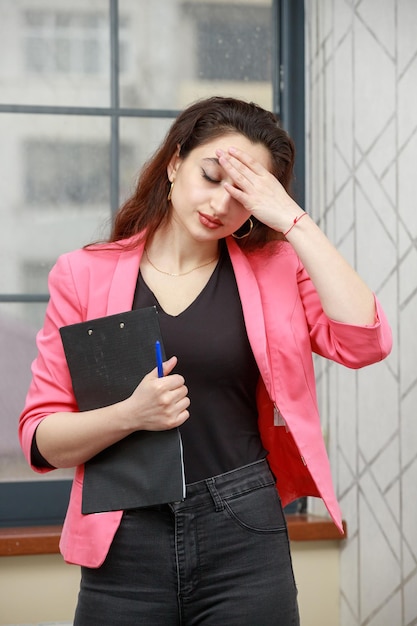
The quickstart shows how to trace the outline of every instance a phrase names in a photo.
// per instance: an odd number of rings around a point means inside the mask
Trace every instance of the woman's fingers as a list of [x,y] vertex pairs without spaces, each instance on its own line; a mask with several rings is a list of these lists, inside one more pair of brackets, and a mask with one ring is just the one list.
[[264,166],[247,153],[232,146],[227,153],[221,150],[217,151],[219,162],[222,166],[236,182],[242,184],[249,183],[252,185],[261,180],[266,176],[270,175],[270,172],[264,168]]
[[217,150],[218,161],[229,177],[229,181],[222,183],[229,194],[262,223],[279,232],[284,232],[296,215],[300,213],[300,208],[290,196],[276,177],[261,163],[248,153],[231,146],[227,151]]

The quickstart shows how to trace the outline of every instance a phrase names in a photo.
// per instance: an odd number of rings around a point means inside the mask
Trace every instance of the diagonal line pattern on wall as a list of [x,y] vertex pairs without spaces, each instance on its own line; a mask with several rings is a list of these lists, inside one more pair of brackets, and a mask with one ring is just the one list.
[[317,364],[320,404],[324,417],[331,461],[343,512],[351,534],[341,556],[341,626],[411,626],[417,624],[417,499],[415,495],[417,480],[417,328],[417,109],[414,105],[417,97],[417,2],[410,0],[313,0],[306,4],[309,81],[308,165],[309,175],[308,210],[381,297],[392,324],[395,342],[392,355],[383,363],[353,374],[336,365]]

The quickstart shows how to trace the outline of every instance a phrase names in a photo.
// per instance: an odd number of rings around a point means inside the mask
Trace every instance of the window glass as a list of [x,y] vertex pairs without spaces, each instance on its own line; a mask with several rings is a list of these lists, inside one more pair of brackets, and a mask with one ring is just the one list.
[[[50,139],[29,139],[24,146],[25,202],[27,207],[47,208],[52,206],[57,210],[61,209],[97,210],[101,207],[108,211],[110,199],[110,172],[109,143],[99,137],[88,139],[81,136],[70,140],[66,139],[54,141]],[[134,146],[127,143],[119,145],[122,184],[134,157]]]
[[199,80],[210,81],[228,81],[250,83],[271,83],[271,43],[272,39],[271,26],[271,6],[256,4],[242,6],[237,4],[219,4],[213,11],[213,5],[198,3],[189,8],[189,13],[195,24],[197,39],[197,63],[196,67]]
[[35,324],[24,319],[25,315],[21,308],[22,304],[3,304],[0,308],[0,343],[2,347],[0,354],[0,400],[2,429],[2,435],[0,439],[0,480],[10,478],[16,480],[24,477],[31,478],[32,472],[28,471],[27,464],[23,456],[19,445],[16,425],[18,416],[22,408],[22,398],[25,397],[30,380],[30,364],[34,357],[36,352],[34,340],[36,332]]
[[[110,32],[108,0],[74,0],[70,3],[26,0],[0,0],[0,42],[1,58],[8,61],[0,65],[0,77],[2,85],[0,101],[4,103],[21,104],[89,106],[108,106],[110,102]],[[126,46],[124,30],[121,22],[121,38]]]
[[[103,228],[107,228],[110,212],[110,123],[108,118],[56,115],[52,116],[18,115],[0,115],[0,161],[3,174],[0,178],[0,214],[3,226],[0,230],[0,258],[3,270],[0,274],[0,293],[47,293],[46,277],[51,265],[58,255],[103,236]],[[131,161],[132,143],[127,143],[121,147],[120,158],[123,163]]]
[[199,0],[178,1],[152,0],[120,0],[119,4],[121,13],[130,17],[126,35],[130,43],[132,63],[127,71],[120,75],[120,96],[122,106],[133,107],[178,109],[201,97],[217,94],[234,96],[256,101],[267,108],[272,108],[272,71],[273,37],[272,0],[203,1]]
[[34,9],[26,10],[23,15],[24,23],[24,37],[25,69],[29,74],[42,73],[48,74],[91,75],[106,75],[109,67],[108,24],[107,14],[102,10],[98,11],[90,10],[85,13],[72,9],[62,8],[51,10],[40,10]]
[[120,204],[132,194],[140,170],[144,164],[151,156],[159,146],[173,121],[171,118],[143,118],[127,117],[120,120],[120,142],[122,146],[130,145],[131,151],[128,158],[120,158]]
[[[43,318],[46,303],[0,303],[0,402],[1,424],[0,451],[0,482],[6,480],[36,480],[40,477],[30,469],[23,455],[18,441],[17,424],[17,419],[23,407],[23,403],[30,381],[30,365],[36,354],[35,338],[39,325],[39,320]],[[55,480],[72,476],[73,470],[60,471],[51,473],[47,476]]]

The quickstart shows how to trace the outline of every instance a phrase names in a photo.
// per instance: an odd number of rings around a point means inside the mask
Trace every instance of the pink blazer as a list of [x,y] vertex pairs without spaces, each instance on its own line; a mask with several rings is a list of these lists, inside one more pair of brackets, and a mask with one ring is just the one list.
[[[342,531],[341,515],[333,489],[329,463],[322,435],[317,403],[312,351],[351,368],[359,368],[381,360],[390,353],[392,342],[390,327],[378,301],[376,323],[371,326],[354,326],[333,321],[325,315],[313,285],[290,244],[281,242],[272,244],[263,250],[245,254],[230,237],[227,243],[235,274],[242,305],[248,337],[261,374],[261,381],[258,392],[259,426],[264,447],[269,451],[268,460],[277,479],[277,486],[284,506],[296,498],[307,495],[321,497],[336,525]],[[60,257],[51,272],[49,281],[50,295],[44,326],[37,336],[38,355],[32,366],[33,377],[19,425],[19,434],[22,448],[29,462],[31,444],[35,429],[44,416],[53,412],[77,410],[59,332],[61,326],[131,309],[144,242],[137,242],[133,248],[131,239],[120,243],[100,246],[93,250],[78,250]],[[66,561],[90,567],[98,567],[103,563],[122,516],[122,511],[87,515],[81,514],[81,498],[84,467],[76,468],[68,509],[61,538],[60,549]]]

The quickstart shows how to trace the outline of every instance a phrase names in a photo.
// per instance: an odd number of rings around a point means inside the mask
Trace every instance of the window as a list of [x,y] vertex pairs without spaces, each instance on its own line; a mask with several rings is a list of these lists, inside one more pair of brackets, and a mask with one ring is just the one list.
[[197,28],[198,54],[198,75],[200,79],[209,80],[259,82],[270,83],[271,78],[273,31],[270,6],[227,4],[221,4],[213,12],[213,5],[201,4],[193,7],[191,13],[195,16]]
[[[65,75],[76,74],[106,74],[109,63],[108,28],[108,20],[105,12],[57,10],[59,11],[33,9],[24,13],[25,60],[27,72],[56,73]],[[121,57],[123,62],[120,67],[120,72],[124,71],[127,58],[123,36],[126,22],[121,20],[120,24],[123,50]]]
[[17,421],[30,380],[30,363],[35,356],[35,337],[48,302],[47,275],[54,261],[62,253],[105,236],[111,216],[134,185],[138,170],[159,144],[178,111],[197,98],[215,94],[230,95],[254,101],[278,113],[296,141],[301,165],[303,152],[303,37],[304,27],[303,0],[89,0],[74,0],[66,8],[60,0],[0,0],[0,51],[7,62],[0,66],[1,91],[0,96],[0,160],[2,175],[0,179],[0,259],[2,270],[0,277],[0,416],[2,427],[0,442],[0,526],[60,523],[64,516],[70,484],[67,473],[55,472],[41,478],[27,467],[17,440]]
[[[89,142],[58,142],[34,140],[29,140],[24,147],[25,161],[25,201],[28,206],[37,206],[41,209],[46,207],[93,206],[108,205],[110,200],[110,191],[108,182],[110,178],[109,146],[102,142],[93,143]],[[129,164],[133,162],[133,148],[125,145],[120,145],[120,165],[121,175],[128,170]]]

